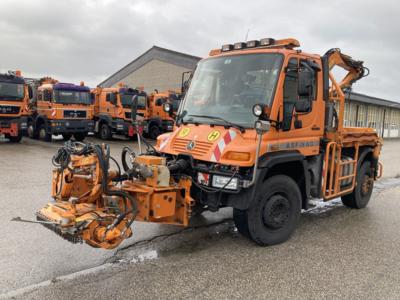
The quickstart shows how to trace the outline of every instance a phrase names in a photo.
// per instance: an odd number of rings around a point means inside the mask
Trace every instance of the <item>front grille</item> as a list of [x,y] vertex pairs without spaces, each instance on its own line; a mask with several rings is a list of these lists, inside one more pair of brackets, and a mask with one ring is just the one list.
[[64,110],[64,117],[67,118],[86,118],[86,111],[82,110]]
[[177,138],[172,142],[172,146],[173,150],[180,153],[184,152],[185,153],[189,153],[196,156],[201,156],[207,154],[208,152],[211,148],[213,144],[213,143],[209,142],[195,141],[195,146],[191,149],[193,150],[188,150],[187,147],[188,143],[192,141],[191,140],[185,139],[181,139]]
[[19,106],[7,105],[0,105],[0,114],[18,114],[20,112],[20,108]]

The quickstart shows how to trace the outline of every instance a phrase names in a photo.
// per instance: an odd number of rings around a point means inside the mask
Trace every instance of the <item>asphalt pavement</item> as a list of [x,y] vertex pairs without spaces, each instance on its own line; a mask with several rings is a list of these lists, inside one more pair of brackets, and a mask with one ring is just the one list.
[[[231,297],[282,298],[301,295],[306,298],[327,297],[389,296],[399,295],[399,287],[392,284],[399,282],[400,242],[398,232],[400,205],[400,189],[396,180],[376,192],[369,207],[364,210],[352,210],[345,208],[338,203],[303,214],[300,227],[289,242],[275,247],[261,248],[243,238],[234,231],[230,221],[223,221],[231,217],[231,210],[225,210],[216,214],[209,213],[198,221],[199,228],[222,221],[226,228],[217,233],[215,228],[201,237],[192,236],[196,231],[180,233],[182,228],[171,226],[135,222],[133,226],[134,236],[122,244],[119,249],[109,251],[90,248],[86,245],[74,245],[63,240],[41,225],[10,222],[13,217],[33,218],[34,213],[50,199],[51,177],[51,158],[63,141],[48,143],[24,139],[21,144],[9,144],[0,142],[0,217],[0,225],[3,230],[0,236],[0,295],[20,295],[32,298],[116,298],[135,296],[142,298],[227,298]],[[123,251],[118,251],[133,244],[150,242],[156,236],[176,238],[183,235],[185,242],[177,247],[158,252],[156,259],[134,264],[125,262],[124,257],[135,246]],[[400,172],[400,157],[397,153],[400,140],[385,142],[382,159],[385,164],[385,177],[396,177]],[[93,274],[69,278],[69,274],[104,265],[105,262],[113,262],[122,261]],[[118,159],[122,148],[126,144],[135,145],[132,141],[117,140],[110,142],[113,155]],[[34,287],[26,294],[19,292],[25,287]],[[53,280],[67,275],[68,280]],[[92,137],[90,141],[101,142]]]

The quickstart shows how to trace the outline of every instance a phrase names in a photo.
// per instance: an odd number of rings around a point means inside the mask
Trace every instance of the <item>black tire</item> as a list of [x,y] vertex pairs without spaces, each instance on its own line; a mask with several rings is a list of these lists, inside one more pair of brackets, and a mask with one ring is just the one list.
[[294,231],[298,223],[301,211],[301,193],[299,187],[293,179],[284,175],[277,175],[267,179],[259,189],[257,195],[247,211],[246,216],[242,218],[247,220],[247,226],[250,238],[259,245],[263,246],[279,244],[287,240]]
[[110,140],[112,136],[112,133],[110,128],[106,123],[102,123],[104,124],[101,124],[99,133],[99,137],[104,140]]
[[41,124],[38,129],[38,134],[40,139],[47,142],[51,142],[52,140],[52,134],[47,132],[46,130],[46,126],[43,124]]
[[28,125],[27,133],[29,138],[34,139],[38,139],[39,135],[38,130],[36,130],[33,123],[31,122],[29,122]]
[[161,133],[162,132],[159,126],[155,124],[151,124],[149,130],[149,138],[154,140],[158,139],[157,138]]
[[16,136],[9,136],[8,138],[11,143],[19,143],[21,140],[23,135],[21,134],[23,133],[20,133]]
[[77,141],[81,142],[86,138],[87,134],[86,132],[83,132],[79,133],[74,133],[74,139]]
[[371,165],[370,161],[364,161],[361,166],[357,173],[356,180],[356,185],[352,193],[345,195],[341,197],[342,202],[345,206],[358,209],[365,208],[369,202],[373,189],[374,181],[373,177],[373,173],[371,169]]
[[67,141],[71,139],[72,135],[71,133],[63,133],[62,136],[65,142],[66,141]]

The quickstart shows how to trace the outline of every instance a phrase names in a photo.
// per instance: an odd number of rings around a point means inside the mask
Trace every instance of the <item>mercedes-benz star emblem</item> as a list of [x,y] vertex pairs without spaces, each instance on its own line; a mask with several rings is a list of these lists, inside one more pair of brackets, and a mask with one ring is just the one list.
[[189,151],[194,149],[195,145],[196,145],[194,141],[189,141],[186,147],[187,151],[188,149]]

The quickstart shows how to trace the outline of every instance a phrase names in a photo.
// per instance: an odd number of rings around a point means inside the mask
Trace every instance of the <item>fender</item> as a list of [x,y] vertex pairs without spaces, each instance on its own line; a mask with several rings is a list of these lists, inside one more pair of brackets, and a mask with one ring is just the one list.
[[229,195],[229,198],[227,202],[228,206],[244,210],[248,208],[251,202],[256,197],[257,187],[263,183],[275,166],[287,163],[298,162],[302,167],[301,174],[304,174],[304,188],[300,188],[302,195],[302,208],[307,209],[308,207],[308,199],[310,196],[310,176],[308,172],[307,163],[302,154],[295,151],[287,151],[283,152],[278,152],[266,153],[259,158],[259,166],[256,173],[256,180],[253,186],[247,189],[243,189],[241,193]]

